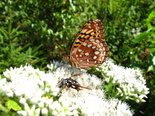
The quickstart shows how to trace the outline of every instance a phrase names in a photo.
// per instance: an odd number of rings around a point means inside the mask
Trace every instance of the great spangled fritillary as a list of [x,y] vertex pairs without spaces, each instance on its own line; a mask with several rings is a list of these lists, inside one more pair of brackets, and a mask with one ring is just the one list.
[[98,18],[97,20],[90,20],[85,24],[81,30],[77,35],[71,49],[70,54],[69,60],[71,65],[78,68],[88,69],[94,66],[96,66],[105,62],[108,52],[108,47],[105,41],[104,36],[104,30],[101,22]]

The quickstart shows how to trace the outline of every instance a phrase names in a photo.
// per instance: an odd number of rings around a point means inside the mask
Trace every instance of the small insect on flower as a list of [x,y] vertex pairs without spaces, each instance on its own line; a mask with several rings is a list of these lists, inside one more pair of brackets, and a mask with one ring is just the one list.
[[108,46],[105,41],[104,36],[104,29],[102,23],[99,19],[95,20],[90,20],[84,25],[79,33],[78,33],[76,38],[75,38],[74,42],[70,51],[69,61],[71,65],[77,68],[88,69],[92,67],[97,66],[101,64],[106,61],[106,58],[108,54]]
[[78,91],[84,89],[90,89],[90,88],[82,86],[75,80],[71,78],[67,78],[65,79],[61,79],[58,83],[59,87],[61,88],[65,88],[66,87],[76,89]]

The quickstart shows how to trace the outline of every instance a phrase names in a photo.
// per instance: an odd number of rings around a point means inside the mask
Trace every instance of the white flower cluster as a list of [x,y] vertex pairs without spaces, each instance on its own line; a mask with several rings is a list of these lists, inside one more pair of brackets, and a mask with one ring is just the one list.
[[[16,112],[23,116],[39,116],[40,114],[46,116],[46,115],[65,116],[72,115],[77,116],[81,114],[87,116],[113,116],[117,116],[121,115],[126,116],[132,116],[133,112],[132,112],[127,104],[116,99],[106,100],[102,88],[102,80],[93,75],[87,74],[86,72],[76,69],[71,68],[70,66],[59,62],[55,62],[52,64],[48,65],[49,71],[45,73],[45,72],[38,70],[40,69],[35,69],[30,65],[22,66],[19,68],[11,68],[3,73],[6,78],[2,78],[0,81],[0,90],[6,94],[10,99],[15,97],[19,99],[19,104],[21,104],[22,110]],[[90,88],[88,89],[83,89],[79,91],[75,89],[71,88],[59,88],[58,83],[61,79],[65,79],[71,77],[76,80],[82,86]],[[72,75],[79,73],[77,76],[72,76]]]
[[105,77],[105,82],[109,83],[112,79],[112,84],[115,85],[117,85],[116,90],[117,88],[117,94],[120,98],[120,96],[123,98],[135,101],[138,103],[141,102],[145,102],[145,100],[144,99],[148,97],[146,96],[149,92],[149,90],[146,86],[146,82],[143,76],[142,75],[141,71],[139,69],[125,68],[121,66],[115,65],[112,60],[108,59],[105,64],[101,66],[101,67],[97,69],[100,70],[104,73]]
[[134,36],[136,36],[140,34],[140,28],[134,28],[130,31],[132,32]]

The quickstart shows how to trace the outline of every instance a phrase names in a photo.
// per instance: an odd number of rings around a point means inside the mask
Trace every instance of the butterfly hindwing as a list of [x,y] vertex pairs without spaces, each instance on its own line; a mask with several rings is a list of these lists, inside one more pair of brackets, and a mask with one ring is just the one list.
[[71,65],[75,66],[75,67],[87,69],[93,66],[95,66],[99,64],[102,64],[105,60],[108,52],[108,48],[106,43],[104,39],[103,31],[103,27],[101,21],[99,20],[94,20],[96,21],[91,20],[86,23],[76,37],[71,49],[70,54],[70,61]]

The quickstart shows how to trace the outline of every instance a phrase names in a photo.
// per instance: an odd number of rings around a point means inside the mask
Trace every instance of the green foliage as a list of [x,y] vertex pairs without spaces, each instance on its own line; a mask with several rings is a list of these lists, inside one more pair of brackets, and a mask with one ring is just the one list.
[[118,85],[117,84],[113,84],[112,81],[112,77],[107,85],[107,83],[104,83],[103,90],[105,90],[106,94],[106,96],[108,99],[113,98],[117,98],[117,92],[116,88]]
[[9,115],[14,116],[16,116],[16,113],[14,112],[12,112],[12,110],[16,111],[18,107],[19,108],[19,106],[16,106],[18,105],[14,102],[16,101],[10,100],[9,99],[1,90],[0,88],[0,99],[1,97],[0,104],[0,115],[5,116],[11,116]]
[[33,51],[29,46],[28,44],[24,45],[20,45],[22,44],[20,38],[21,35],[22,37],[25,33],[24,32],[19,30],[19,27],[12,27],[12,22],[10,22],[7,27],[0,27],[0,48],[1,46],[0,53],[0,73],[1,73],[7,68],[11,66],[18,66],[25,63],[32,63],[37,62],[36,58],[33,56],[38,53],[36,52],[38,48],[36,47]]
[[145,9],[143,9],[141,8],[145,6],[143,5],[147,5],[151,4],[149,2],[145,3],[144,1],[137,2],[139,1],[124,1],[118,0],[113,3],[113,1],[111,1],[113,6],[113,8],[117,7],[117,10],[113,10],[108,14],[107,15],[106,31],[106,35],[108,39],[109,44],[110,54],[113,59],[119,63],[124,64],[122,65],[128,66],[133,65],[132,62],[138,63],[140,59],[136,62],[138,54],[143,51],[143,49],[148,47],[148,40],[143,41],[143,43],[140,43],[136,44],[132,42],[135,39],[133,35],[137,35],[143,30],[146,28],[145,21],[146,15],[148,11]]
[[154,53],[155,55],[155,11],[152,11],[149,15],[147,19],[146,20],[147,26],[149,31],[149,35],[153,37],[152,38],[150,46],[152,53]]
[[146,40],[150,42],[150,45],[148,46],[151,50],[152,53],[155,53],[155,21],[154,23],[155,17],[155,11],[152,11],[149,15],[147,19],[146,17],[146,20],[147,30],[143,32],[142,31],[139,35],[138,34],[132,42],[136,44],[142,41],[146,41]]
[[[155,80],[153,77],[154,73],[153,74],[154,69],[150,71],[147,71],[152,64],[152,58],[155,52],[155,31],[154,22],[155,12],[153,11],[155,8],[155,2],[152,0],[133,0],[129,1],[121,0],[96,0],[95,2],[91,0],[80,0],[76,1],[70,0],[49,0],[45,1],[41,0],[31,0],[17,1],[10,0],[6,1],[1,1],[0,4],[0,47],[0,74],[5,70],[11,66],[19,66],[22,64],[28,63],[42,68],[52,60],[54,59],[58,60],[62,59],[65,55],[69,54],[70,48],[77,32],[79,31],[81,26],[89,19],[93,19],[100,18],[104,24],[105,30],[105,38],[108,44],[109,48],[109,57],[115,60],[119,64],[130,67],[139,67],[144,70],[145,77],[153,79],[149,85],[153,88]],[[145,55],[145,49],[149,48],[151,50]],[[153,92],[152,95],[155,95]]]
[[12,100],[8,100],[6,103],[7,108],[10,110],[13,109],[11,110],[17,111],[21,110],[21,108],[16,102]]

